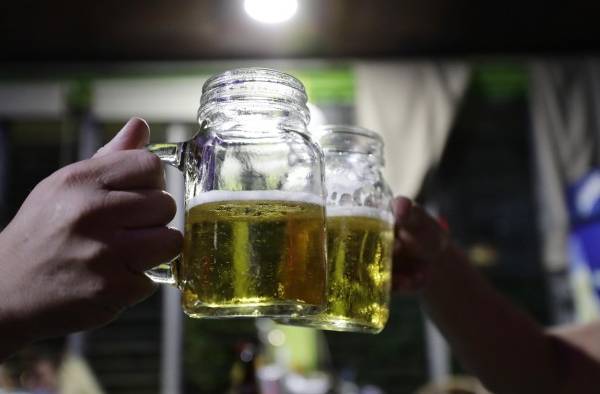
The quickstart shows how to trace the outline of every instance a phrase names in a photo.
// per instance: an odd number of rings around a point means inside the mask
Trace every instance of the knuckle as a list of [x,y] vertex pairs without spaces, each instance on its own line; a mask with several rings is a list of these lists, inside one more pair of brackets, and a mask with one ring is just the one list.
[[173,197],[169,194],[165,192],[161,192],[162,206],[163,206],[165,215],[168,221],[169,220],[171,219],[175,216],[177,209],[176,203]]
[[94,197],[94,196],[87,195],[85,196],[79,196],[77,201],[69,211],[68,215],[75,226],[74,229],[79,229],[86,228],[87,230],[91,230],[90,226],[93,221],[101,216],[101,211],[102,203],[98,203]]
[[92,280],[87,285],[87,299],[92,300],[98,301],[103,300],[106,296],[110,295],[112,286],[111,281],[104,275],[98,275]]
[[72,186],[79,185],[83,183],[88,180],[89,176],[88,172],[84,166],[83,162],[78,162],[64,167],[55,173],[55,176],[57,176],[62,184],[66,186]]
[[99,208],[103,211],[103,219],[107,222],[114,220],[119,213],[122,212],[124,207],[128,208],[132,205],[132,201],[135,202],[139,200],[132,199],[126,192],[118,190],[109,190],[98,195],[97,204]]
[[101,195],[98,202],[100,206],[104,208],[105,209],[109,209],[119,204],[120,198],[120,196],[118,192],[111,190],[109,190]]
[[111,247],[103,242],[93,242],[89,245],[86,245],[85,251],[83,252],[85,261],[88,261],[92,264],[104,264],[107,259],[108,261],[111,257]]

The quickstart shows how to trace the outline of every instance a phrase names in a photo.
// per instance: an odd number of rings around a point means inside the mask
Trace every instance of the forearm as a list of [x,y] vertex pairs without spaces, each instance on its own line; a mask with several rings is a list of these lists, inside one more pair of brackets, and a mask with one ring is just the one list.
[[26,307],[19,308],[15,302],[16,295],[10,286],[4,280],[9,278],[0,272],[0,364],[14,353],[25,346],[33,340],[31,333],[33,326],[24,321],[25,311],[22,310]]
[[559,377],[562,350],[555,339],[547,334],[532,320],[512,306],[487,284],[476,271],[472,269],[460,251],[454,247],[450,247],[445,255],[445,259],[432,265],[430,281],[420,296],[424,309],[446,337],[454,351],[463,364],[480,378],[484,384],[497,394],[513,394],[539,392],[554,393],[561,383]]
[[397,197],[394,201],[396,219],[395,230],[394,264],[399,287],[408,290],[421,289],[420,297],[424,308],[449,342],[454,352],[466,367],[474,373],[496,394],[515,394],[550,393],[564,394],[597,392],[600,385],[600,338],[600,323],[583,331],[570,329],[559,332],[548,333],[531,319],[512,306],[491,287],[470,265],[460,250],[450,243],[447,235],[440,229],[439,224],[420,207],[404,197]]
[[23,264],[21,257],[12,249],[16,241],[9,236],[9,232],[6,228],[0,235],[0,363],[33,340],[32,333],[33,329],[33,325],[26,322],[28,307],[18,300],[21,295],[27,295],[28,290],[13,277],[15,273],[11,269],[12,264]]

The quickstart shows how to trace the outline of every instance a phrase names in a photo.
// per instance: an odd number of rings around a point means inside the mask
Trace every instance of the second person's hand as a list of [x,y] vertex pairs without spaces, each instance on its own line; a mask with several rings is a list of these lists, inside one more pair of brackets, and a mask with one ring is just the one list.
[[393,260],[393,289],[403,292],[417,292],[424,289],[429,283],[436,262],[443,258],[452,246],[449,236],[433,217],[428,214],[423,208],[405,197],[396,197],[393,202],[395,219]]

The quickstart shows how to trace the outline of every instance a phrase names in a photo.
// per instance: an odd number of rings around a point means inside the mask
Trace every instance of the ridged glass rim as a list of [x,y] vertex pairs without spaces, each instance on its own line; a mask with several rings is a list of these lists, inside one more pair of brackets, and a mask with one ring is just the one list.
[[287,73],[269,68],[257,67],[249,67],[245,68],[238,68],[222,72],[211,77],[203,83],[202,92],[203,94],[217,88],[234,83],[259,82],[268,82],[281,84],[297,90],[307,98],[306,92],[303,83],[295,77]]
[[317,127],[319,139],[331,134],[349,134],[362,136],[374,139],[383,146],[384,141],[380,134],[373,131],[369,129],[359,126],[350,125],[334,124],[328,124]]
[[[383,149],[384,145],[384,140],[379,134],[369,129],[359,126],[336,124],[327,124],[315,128],[314,136],[324,153],[346,152],[347,153],[366,153],[375,157],[380,164],[384,165]],[[348,146],[340,146],[340,144],[336,144],[332,141],[327,141],[328,137],[332,138],[335,136],[343,138],[346,136],[349,138],[366,138],[368,142],[364,145],[362,149],[355,149]]]
[[200,100],[200,104],[197,114],[198,122],[205,118],[211,113],[218,111],[226,105],[242,106],[247,105],[250,110],[259,108],[260,106],[283,111],[291,110],[291,112],[298,114],[305,127],[310,122],[310,114],[307,104],[307,94],[301,81],[289,74],[274,69],[255,67],[248,67],[229,70],[213,76],[204,83]]

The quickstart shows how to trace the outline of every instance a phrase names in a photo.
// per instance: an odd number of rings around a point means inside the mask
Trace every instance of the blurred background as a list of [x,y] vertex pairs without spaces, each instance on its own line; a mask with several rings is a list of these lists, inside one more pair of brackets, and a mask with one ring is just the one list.
[[[600,235],[600,60],[600,26],[595,19],[600,7],[593,2],[545,3],[412,0],[224,0],[70,1],[37,2],[25,0],[0,4],[0,224],[6,225],[35,184],[62,166],[89,157],[132,116],[144,117],[151,125],[153,142],[188,140],[197,129],[196,114],[203,81],[212,74],[236,67],[264,66],[292,73],[306,85],[314,125],[326,123],[356,124],[373,129],[385,138],[386,176],[395,193],[414,197],[445,222],[474,265],[504,294],[544,325],[596,319],[598,313],[597,292],[600,287],[600,252],[592,240]],[[0,388],[35,392],[51,379],[67,386],[59,392],[134,394],[248,393],[260,386],[263,393],[484,393],[482,388],[455,361],[441,336],[422,314],[416,298],[393,295],[390,322],[380,335],[336,333],[278,326],[269,321],[198,321],[182,316],[176,289],[164,287],[149,299],[125,312],[120,319],[104,328],[32,345],[1,367]],[[182,178],[168,171],[169,190],[181,199]]]

